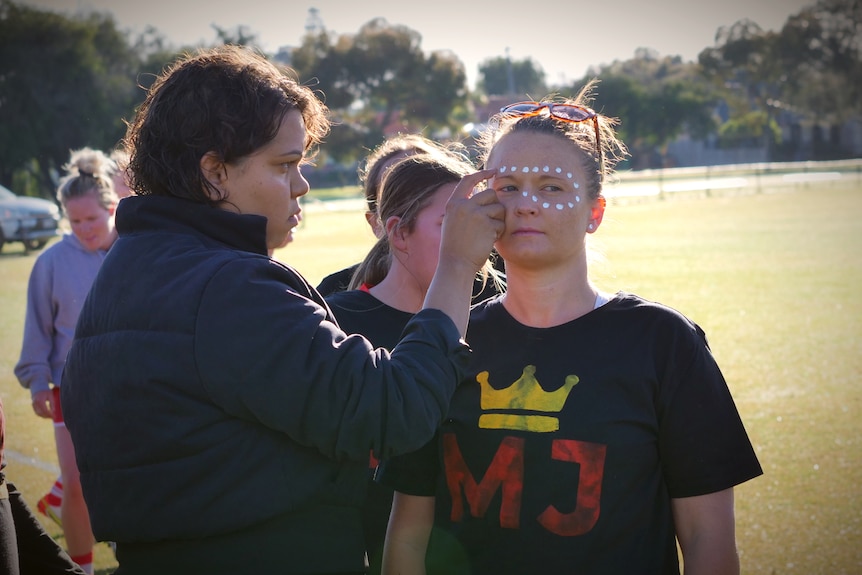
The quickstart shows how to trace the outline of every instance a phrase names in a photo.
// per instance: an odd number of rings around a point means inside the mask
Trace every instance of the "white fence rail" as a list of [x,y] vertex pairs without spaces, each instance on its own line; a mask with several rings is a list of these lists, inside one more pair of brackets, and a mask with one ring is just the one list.
[[699,195],[751,193],[814,185],[832,184],[837,185],[856,185],[862,191],[862,158],[849,160],[814,162],[762,163],[678,168],[620,172],[604,187],[604,195],[611,199],[626,199],[663,197],[667,194],[684,193]]

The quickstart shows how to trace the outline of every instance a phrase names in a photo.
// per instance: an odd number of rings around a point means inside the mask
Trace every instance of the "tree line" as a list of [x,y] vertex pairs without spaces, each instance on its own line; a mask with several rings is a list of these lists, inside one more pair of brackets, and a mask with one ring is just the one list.
[[[322,91],[335,123],[320,160],[345,164],[357,161],[390,130],[419,131],[437,138],[463,139],[462,125],[483,120],[475,112],[495,96],[534,97],[575,94],[592,78],[600,79],[594,107],[620,119],[620,134],[632,150],[633,167],[660,167],[667,144],[684,132],[696,139],[712,136],[720,146],[768,145],[771,160],[787,159],[792,145],[777,127],[781,114],[791,114],[801,122],[832,128],[862,114],[862,4],[859,0],[820,0],[789,17],[780,31],[766,31],[747,19],[716,31],[714,46],[704,47],[695,63],[640,48],[631,59],[598,66],[568,85],[550,85],[540,65],[530,59],[491,58],[480,64],[476,89],[468,89],[464,64],[448,51],[423,52],[419,32],[375,17],[355,33],[337,35],[321,26],[307,30],[299,46],[283,48],[268,57],[293,69],[298,80]],[[86,145],[109,150],[120,142],[128,120],[156,75],[178,55],[201,46],[174,46],[153,27],[135,36],[120,29],[110,13],[93,12],[68,16],[6,0],[0,2],[0,182],[23,194],[50,195],[69,150]],[[256,46],[256,35],[242,25],[232,30],[215,27],[213,44],[228,43]],[[848,149],[827,142],[816,152],[823,158],[847,157]]]

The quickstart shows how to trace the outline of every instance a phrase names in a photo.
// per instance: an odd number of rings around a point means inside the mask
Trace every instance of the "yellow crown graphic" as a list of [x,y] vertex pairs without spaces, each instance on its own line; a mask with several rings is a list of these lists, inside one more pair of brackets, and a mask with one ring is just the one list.
[[552,392],[546,392],[535,377],[536,366],[526,365],[520,378],[509,387],[499,390],[492,388],[489,382],[489,374],[486,370],[477,375],[476,379],[480,385],[480,403],[482,411],[494,411],[494,413],[484,413],[480,416],[478,424],[480,428],[491,429],[506,429],[536,432],[551,432],[559,429],[559,417],[537,414],[511,413],[515,411],[521,412],[560,413],[573,387],[580,381],[576,375],[567,376],[564,385]]

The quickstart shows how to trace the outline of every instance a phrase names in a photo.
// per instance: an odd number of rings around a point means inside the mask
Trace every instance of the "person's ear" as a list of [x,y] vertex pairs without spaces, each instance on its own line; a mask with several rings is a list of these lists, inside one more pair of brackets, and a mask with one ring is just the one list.
[[379,239],[385,236],[385,231],[381,225],[378,218],[376,213],[369,211],[365,211],[365,217],[367,222],[371,228],[373,233],[377,239]]
[[[214,188],[221,192],[224,197],[223,186],[227,179],[227,173],[225,165],[219,154],[213,151],[204,154],[200,161],[200,166],[204,179]],[[212,190],[208,187],[206,191],[209,195],[213,195]],[[220,198],[212,198],[215,200]]]
[[397,216],[390,216],[385,223],[385,231],[393,249],[400,251],[406,251],[406,237],[403,228],[399,227],[401,222],[401,218]]
[[595,232],[601,224],[605,210],[606,204],[606,199],[602,196],[600,196],[594,200],[591,209],[590,219],[588,223],[587,230],[590,233]]

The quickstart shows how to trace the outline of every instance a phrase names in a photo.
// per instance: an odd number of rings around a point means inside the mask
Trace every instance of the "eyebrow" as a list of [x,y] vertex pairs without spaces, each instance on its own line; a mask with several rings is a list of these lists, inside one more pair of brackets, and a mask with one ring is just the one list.
[[293,150],[295,151],[289,151],[283,152],[278,154],[278,157],[282,157],[297,156],[303,157],[305,154],[305,150],[297,150],[299,151]]

